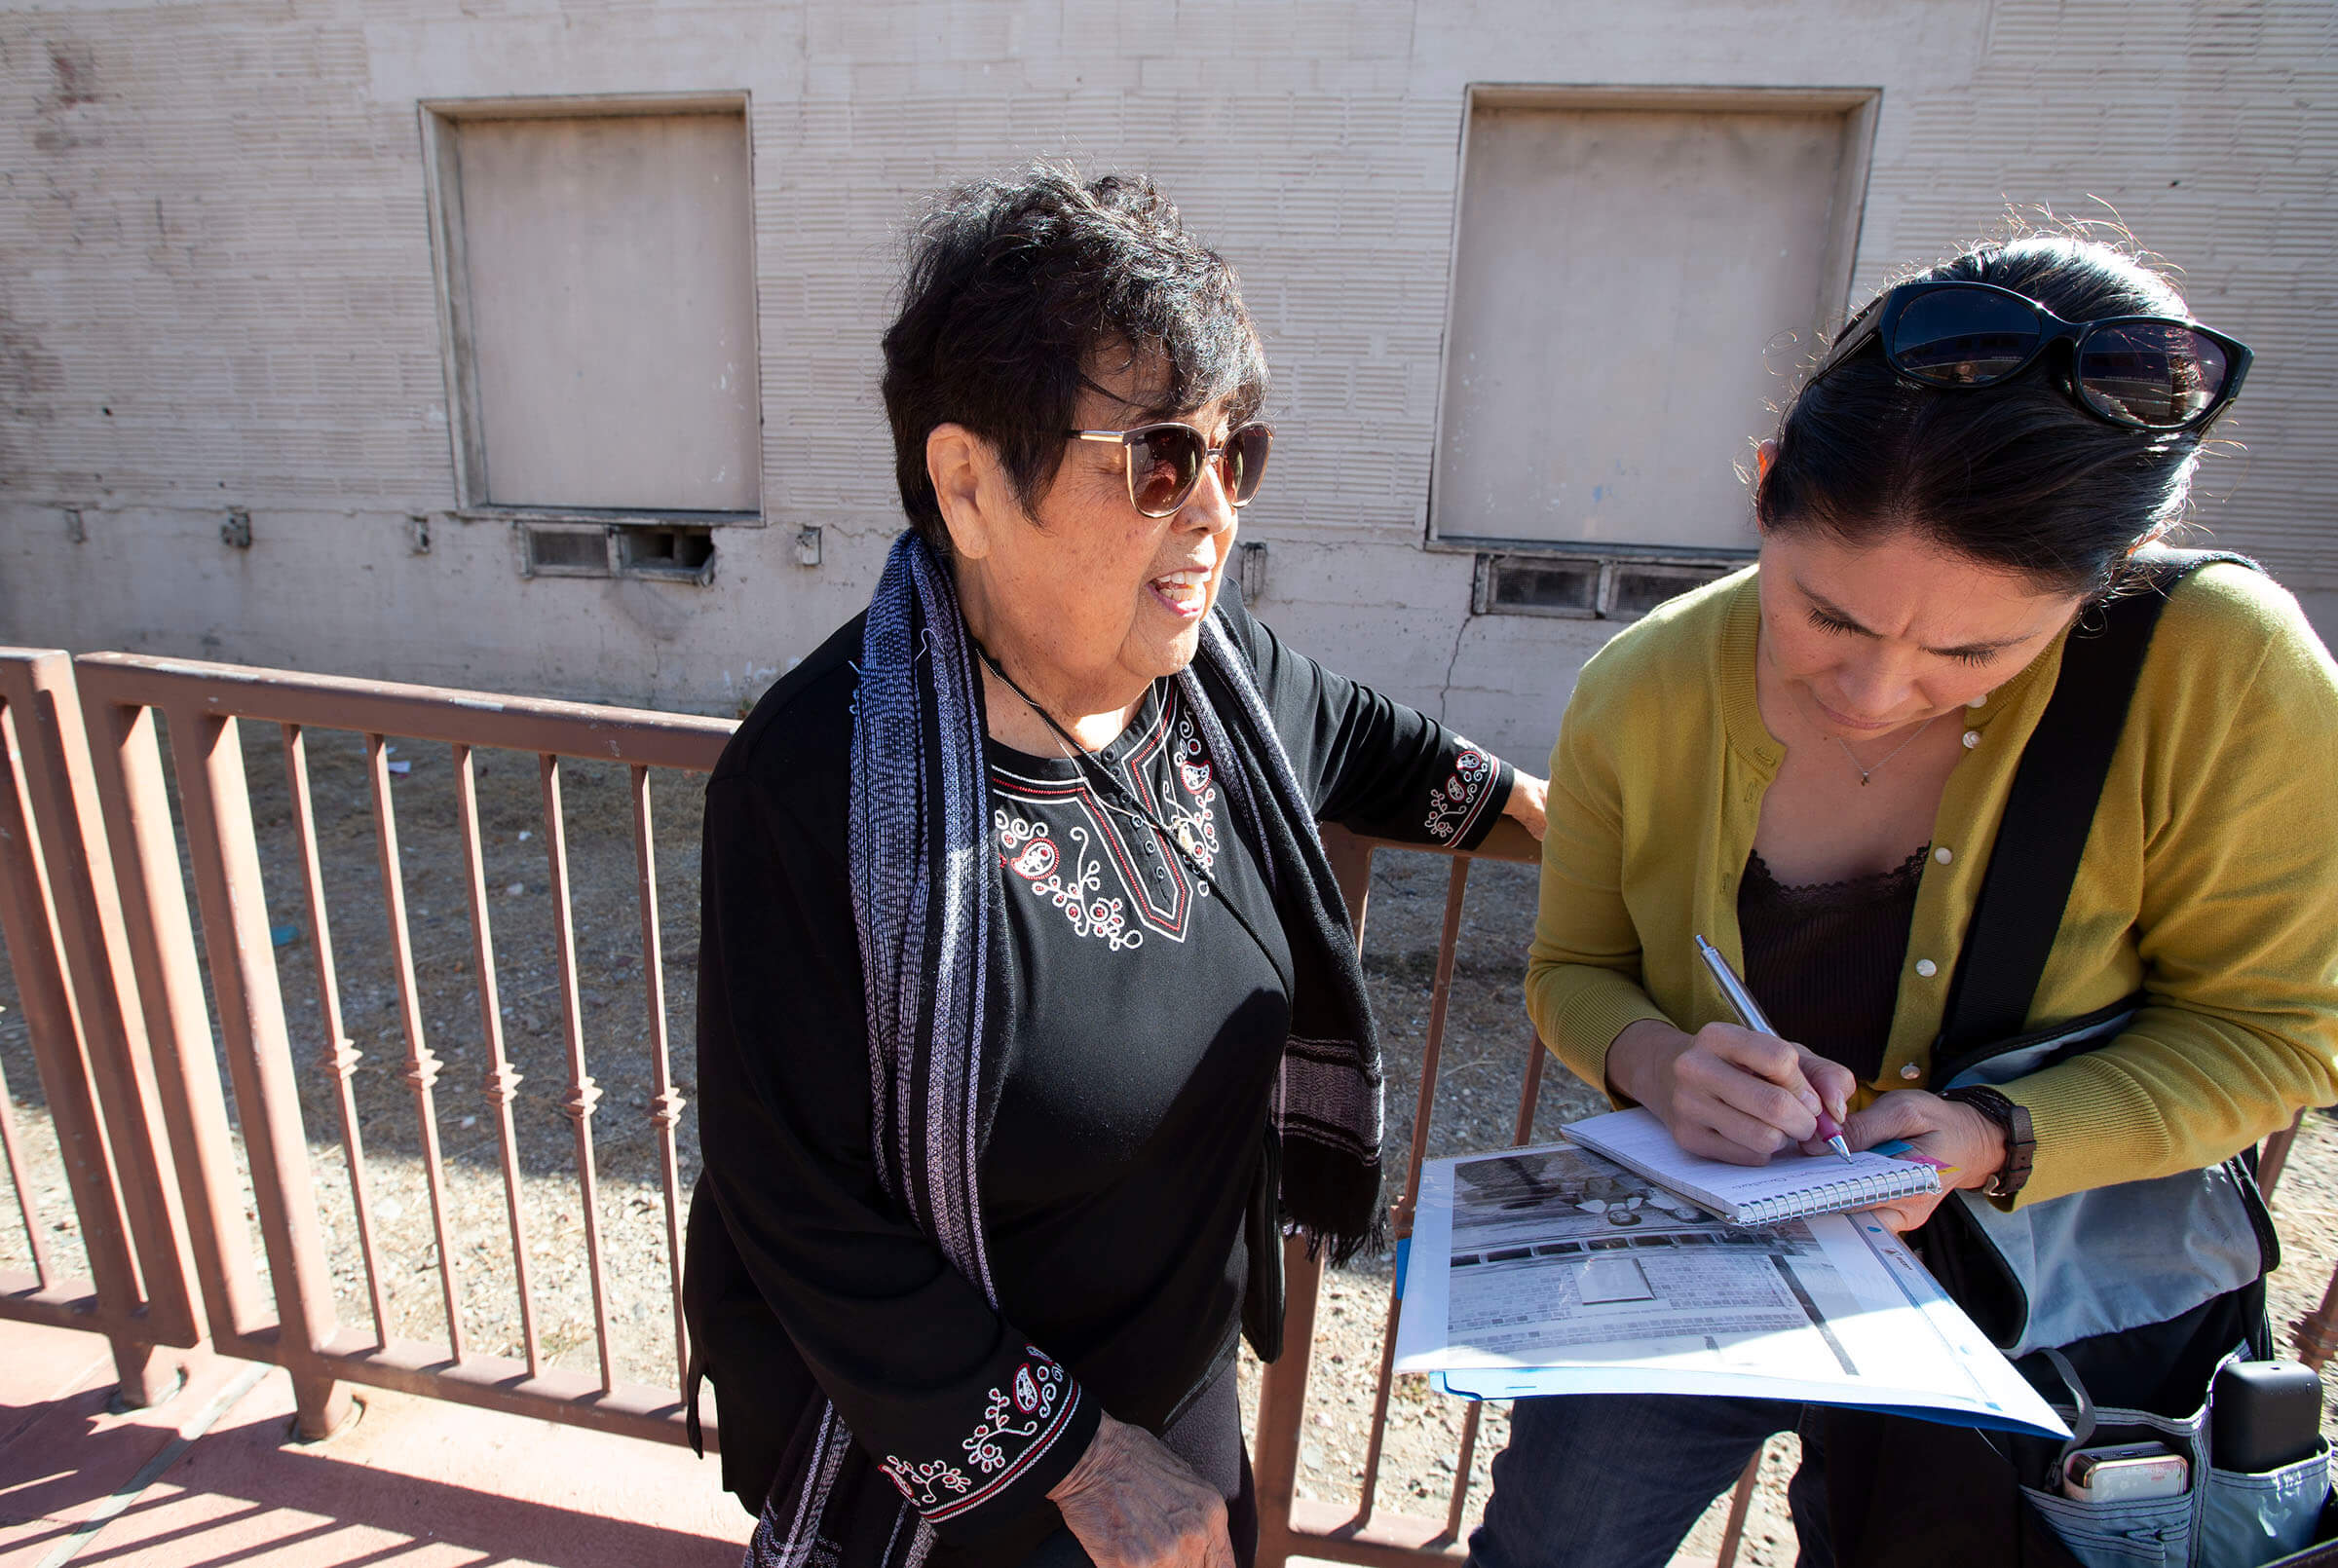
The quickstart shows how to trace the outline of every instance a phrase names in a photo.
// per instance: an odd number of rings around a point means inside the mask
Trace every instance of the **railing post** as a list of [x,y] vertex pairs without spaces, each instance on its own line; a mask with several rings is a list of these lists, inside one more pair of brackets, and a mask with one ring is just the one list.
[[2276,1132],[2264,1140],[2258,1162],[2257,1179],[2261,1194],[2269,1201],[2275,1192],[2294,1141],[2302,1127],[2306,1112],[2301,1108],[2288,1127]]
[[2300,1360],[2319,1370],[2338,1353],[2338,1269],[2334,1269],[2328,1286],[2319,1305],[2293,1326],[2293,1340]]
[[[149,1040],[138,1006],[122,903],[103,822],[77,686],[69,659],[57,653],[36,668],[31,715],[44,731],[43,762],[28,777],[37,821],[47,825],[51,872],[59,884],[58,914],[67,960],[125,1191],[128,1218],[146,1291],[154,1344],[185,1348],[201,1346],[207,1331],[196,1292],[182,1197],[170,1176],[169,1137]],[[184,1369],[175,1363],[167,1375],[175,1381]]]
[[[1304,1548],[1291,1529],[1301,1432],[1323,1262],[1319,1256],[1310,1256],[1305,1237],[1291,1237],[1285,1243],[1285,1301],[1283,1354],[1262,1369],[1254,1458],[1254,1478],[1260,1521],[1258,1568],[1282,1568],[1290,1556]],[[1368,905],[1373,846],[1337,827],[1325,827],[1322,834],[1323,843],[1344,901],[1360,952]]]
[[83,656],[74,664],[89,753],[143,1027],[158,1091],[204,1316],[214,1343],[233,1355],[266,1357],[246,1336],[266,1328],[268,1318],[259,1302],[247,1233],[241,1224],[221,1221],[242,1212],[241,1186],[215,1057],[213,1039],[152,712],[113,698],[107,690],[112,672]]
[[[75,1213],[79,1217],[99,1313],[106,1316],[142,1300],[89,1064],[62,960],[50,881],[22,797],[20,769],[13,765],[0,780],[0,847],[7,857],[0,865],[0,930],[14,962],[19,992],[38,1074],[48,1103]],[[11,764],[21,761],[19,715],[12,704],[0,710]],[[131,1343],[117,1340],[117,1349],[136,1375],[144,1362]]]
[[192,1287],[183,1212],[170,1174],[165,1124],[129,964],[128,950],[70,660],[61,652],[8,656],[0,688],[8,718],[10,780],[0,810],[16,848],[6,875],[5,919],[45,1085],[66,1157],[98,1294],[97,1318],[112,1342],[124,1404],[146,1406],[170,1398],[183,1379],[183,1359],[153,1357],[158,1344],[191,1349],[205,1333]]
[[236,719],[180,707],[167,714],[214,993],[245,1134],[254,1198],[269,1260],[280,1322],[276,1359],[291,1372],[301,1437],[313,1440],[329,1435],[351,1410],[350,1396],[329,1373],[324,1354],[337,1326],[327,1260],[317,1224],[317,1206],[270,930]]
[[1320,1257],[1309,1257],[1305,1237],[1292,1237],[1285,1241],[1286,1291],[1283,1355],[1262,1368],[1254,1457],[1254,1480],[1260,1523],[1256,1568],[1282,1568],[1293,1553],[1303,1550],[1291,1528],[1309,1364],[1322,1269]]

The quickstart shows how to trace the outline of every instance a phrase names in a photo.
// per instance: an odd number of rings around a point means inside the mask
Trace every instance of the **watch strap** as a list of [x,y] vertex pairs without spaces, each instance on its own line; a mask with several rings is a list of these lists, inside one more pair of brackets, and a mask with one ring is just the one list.
[[2010,1198],[2022,1189],[2033,1170],[2036,1143],[2030,1111],[1993,1087],[1970,1086],[1946,1091],[1942,1098],[1969,1105],[1996,1123],[2005,1134],[2007,1145],[2006,1161],[1981,1188],[1984,1195],[1993,1198]]

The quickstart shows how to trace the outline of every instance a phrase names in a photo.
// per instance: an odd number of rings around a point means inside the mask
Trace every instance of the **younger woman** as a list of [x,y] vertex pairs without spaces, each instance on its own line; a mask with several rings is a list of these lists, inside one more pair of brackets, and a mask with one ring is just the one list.
[[[2164,276],[2103,245],[2051,235],[1975,249],[1885,294],[1848,327],[1759,454],[1757,566],[1672,603],[1614,639],[1582,672],[1553,758],[1540,909],[1526,990],[1541,1038],[1584,1080],[1655,1111],[1688,1150],[1753,1165],[1814,1139],[1822,1107],[1849,1117],[1853,1147],[1903,1138],[2008,1212],[2076,1192],[2214,1167],[2338,1092],[2338,843],[2330,816],[2338,761],[2338,670],[2289,595],[2245,564],[2205,565],[2174,585],[2156,627],[2026,1025],[2038,1029],[2143,998],[2115,1039],[1988,1092],[1941,1095],[1935,1053],[2013,782],[2076,638],[2091,630],[2183,511],[2205,433],[2241,385],[2248,351],[2197,323]],[[1806,1460],[1791,1493],[1805,1566],[1832,1563],[1816,1425],[1793,1403],[1647,1397],[1522,1400],[1472,1557],[1485,1568],[1659,1565],[1771,1433],[1803,1425]],[[2254,1272],[2158,1325],[2064,1347],[2104,1404],[2197,1406],[2206,1365],[2264,1325]],[[1700,932],[1737,964],[1784,1040],[1740,1029],[1695,956]],[[1924,1226],[1935,1197],[1893,1206],[1894,1229]],[[1909,1500],[1944,1483],[1929,1469],[1896,1478]]]

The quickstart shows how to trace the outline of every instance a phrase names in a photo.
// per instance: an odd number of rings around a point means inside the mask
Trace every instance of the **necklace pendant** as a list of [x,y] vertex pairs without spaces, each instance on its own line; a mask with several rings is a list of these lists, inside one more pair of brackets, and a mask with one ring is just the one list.
[[1867,786],[1870,780],[1870,773],[1863,771],[1861,777],[1861,783],[1863,788]]

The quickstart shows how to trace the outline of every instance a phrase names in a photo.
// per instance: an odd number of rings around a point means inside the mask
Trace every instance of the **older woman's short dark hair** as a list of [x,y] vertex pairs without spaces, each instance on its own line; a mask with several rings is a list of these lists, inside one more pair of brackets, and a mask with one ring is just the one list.
[[1187,233],[1176,207],[1144,176],[1108,175],[1085,183],[1067,168],[1038,164],[1011,180],[987,180],[955,187],[937,197],[914,233],[899,315],[884,337],[883,393],[894,440],[898,482],[909,520],[945,556],[949,541],[926,466],[926,438],[938,424],[960,424],[994,446],[1027,509],[1057,472],[1083,387],[1127,359],[1140,368],[1148,417],[1170,418],[1226,398],[1238,421],[1263,403],[1268,381],[1263,353],[1231,267]]
[[[1927,389],[1898,378],[1879,353],[1867,353],[1802,389],[1783,412],[1777,455],[1755,492],[1756,514],[1770,530],[1817,528],[1850,543],[1905,527],[1975,560],[2025,574],[2055,591],[2093,592],[2113,584],[2131,547],[2181,521],[2200,450],[2200,431],[2149,434],[2105,424],[2080,411],[2056,385],[2066,361],[2050,354],[2010,383],[1979,392]],[[2165,275],[2120,249],[2076,234],[2040,233],[1975,246],[1916,277],[1987,282],[2026,295],[2066,319],[2082,321],[2128,314],[2186,317],[2185,301]]]

